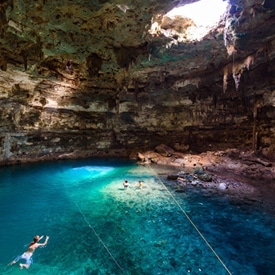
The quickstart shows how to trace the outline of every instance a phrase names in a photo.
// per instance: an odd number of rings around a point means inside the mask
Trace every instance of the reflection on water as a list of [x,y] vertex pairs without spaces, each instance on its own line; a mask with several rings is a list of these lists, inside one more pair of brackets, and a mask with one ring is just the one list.
[[[249,206],[245,209],[230,204],[226,199],[217,197],[205,197],[202,193],[188,190],[184,193],[171,193],[173,198],[159,179],[155,177],[150,169],[130,162],[113,160],[109,161],[82,160],[26,165],[0,168],[0,274],[7,274],[102,274],[194,274],[221,275],[226,274],[273,275],[275,269],[274,260],[275,244],[274,235],[275,223],[273,218]],[[10,267],[5,265],[22,252],[35,234],[51,236],[47,247],[38,249],[33,256],[33,264],[28,271],[20,271],[18,265]],[[130,182],[130,186],[124,190],[122,183],[126,179]],[[140,180],[144,181],[142,188],[135,184]]]

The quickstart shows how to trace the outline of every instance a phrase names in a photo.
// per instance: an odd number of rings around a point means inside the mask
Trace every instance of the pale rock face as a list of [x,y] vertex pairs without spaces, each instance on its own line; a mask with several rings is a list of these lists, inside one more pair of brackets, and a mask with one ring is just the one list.
[[[3,0],[0,5],[0,147],[0,162],[4,163],[68,157],[107,156],[127,156],[140,150],[155,148],[158,144],[166,144],[177,150],[198,152],[244,146],[253,150],[261,150],[269,158],[275,158],[275,93],[274,73],[275,69],[274,12],[273,0],[231,0],[223,19],[218,27],[200,41],[188,41],[180,42],[177,33],[184,34],[184,27],[191,24],[189,20],[168,21],[163,16],[175,6],[181,6],[195,1],[184,0],[178,1],[142,1],[58,0],[54,1],[14,0]],[[174,34],[170,37],[164,36],[161,29],[153,34],[151,26],[155,18],[164,32]]]

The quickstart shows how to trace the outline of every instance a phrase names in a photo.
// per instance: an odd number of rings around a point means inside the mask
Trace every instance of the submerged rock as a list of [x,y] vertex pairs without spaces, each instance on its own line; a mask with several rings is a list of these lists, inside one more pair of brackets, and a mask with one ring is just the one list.
[[177,180],[179,177],[179,175],[177,174],[169,174],[167,177],[168,180]]
[[180,186],[178,186],[177,188],[176,186],[175,192],[180,193],[184,193],[186,191],[184,187]]
[[204,174],[206,173],[197,175],[198,178],[203,181],[207,182],[211,182],[212,180],[212,175],[208,174]]
[[224,183],[220,183],[218,186],[219,189],[222,190],[223,190],[227,189],[227,185]]

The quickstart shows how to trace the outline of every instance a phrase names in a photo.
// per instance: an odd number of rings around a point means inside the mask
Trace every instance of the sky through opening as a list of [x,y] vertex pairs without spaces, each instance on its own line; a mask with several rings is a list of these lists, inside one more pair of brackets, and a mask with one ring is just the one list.
[[209,26],[210,27],[215,25],[219,20],[222,14],[224,14],[227,6],[227,2],[222,0],[200,0],[200,1],[190,4],[181,7],[175,8],[166,14],[167,16],[172,17],[179,15],[183,17],[191,18],[196,24],[199,27],[205,27]]
[[[227,1],[223,0],[201,0],[194,3],[183,5],[185,6],[175,8],[168,12],[164,17],[168,17],[173,20],[179,17],[191,19],[194,23],[194,25],[190,26],[184,30],[184,33],[182,33],[182,37],[179,36],[178,42],[185,41],[200,40],[215,27],[216,27],[220,20],[222,15],[225,13],[228,3]],[[158,35],[161,33],[167,37],[172,37],[174,34],[174,30],[169,30],[169,31],[162,29],[162,26],[155,22],[152,22],[151,28],[149,32],[154,35]]]

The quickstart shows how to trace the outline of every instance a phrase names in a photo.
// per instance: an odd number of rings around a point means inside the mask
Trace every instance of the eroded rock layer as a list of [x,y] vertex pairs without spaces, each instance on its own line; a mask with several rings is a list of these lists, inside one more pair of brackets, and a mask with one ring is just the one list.
[[[88,156],[127,156],[139,151],[151,149],[162,142],[181,152],[203,152],[209,150],[220,150],[243,146],[252,150],[260,150],[268,159],[275,159],[275,32],[275,13],[273,0],[230,0],[226,11],[219,25],[200,41],[181,39],[192,22],[181,19],[172,23],[164,15],[175,6],[180,6],[196,1],[162,1],[114,0],[110,1],[60,0],[55,1],[37,0],[3,0],[0,5],[0,35],[0,163],[6,163],[57,158]],[[160,29],[152,31],[151,24],[158,20]],[[163,29],[173,35],[163,36]]]

